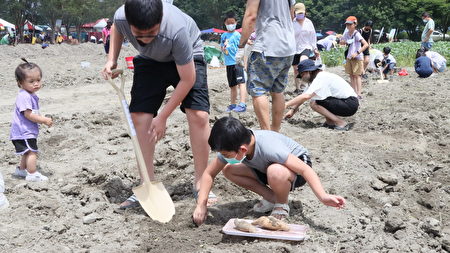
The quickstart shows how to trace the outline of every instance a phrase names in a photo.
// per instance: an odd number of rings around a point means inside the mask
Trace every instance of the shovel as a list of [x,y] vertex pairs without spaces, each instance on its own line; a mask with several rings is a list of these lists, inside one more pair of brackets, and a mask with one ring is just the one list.
[[117,93],[122,107],[125,118],[127,121],[127,128],[132,141],[141,176],[143,177],[140,185],[131,189],[136,196],[140,204],[145,211],[152,219],[164,223],[170,221],[175,213],[175,206],[169,194],[162,183],[157,181],[150,181],[145,163],[137,137],[133,122],[132,121],[128,106],[124,93],[125,78],[121,69],[113,70],[113,74],[120,74],[121,82],[120,88],[116,85],[112,79],[108,77],[108,81]]
[[381,67],[378,68],[378,69],[380,73],[380,77],[381,79],[376,81],[379,83],[389,83],[389,81],[384,79],[383,73],[382,73],[383,71]]

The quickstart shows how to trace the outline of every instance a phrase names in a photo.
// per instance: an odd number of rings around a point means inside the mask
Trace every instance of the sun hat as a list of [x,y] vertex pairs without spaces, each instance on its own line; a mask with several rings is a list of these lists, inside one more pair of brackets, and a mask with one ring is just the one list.
[[295,14],[304,13],[305,13],[306,9],[304,4],[302,3],[296,3],[294,6],[294,10]]
[[357,18],[354,16],[350,16],[348,17],[347,18],[345,24],[351,24],[355,23],[356,25],[357,21]]
[[299,74],[298,73],[297,78],[301,78],[301,73],[303,72],[310,71],[314,71],[322,67],[322,65],[315,65],[315,63],[313,60],[307,59],[302,61],[301,61],[298,66],[298,70]]

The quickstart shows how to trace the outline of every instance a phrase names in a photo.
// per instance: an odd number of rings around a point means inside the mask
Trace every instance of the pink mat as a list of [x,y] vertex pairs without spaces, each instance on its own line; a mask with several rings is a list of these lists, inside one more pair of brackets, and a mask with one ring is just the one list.
[[[290,228],[290,231],[275,231],[263,229],[257,226],[256,225],[257,230],[255,233],[245,232],[235,229],[234,220],[236,219],[230,219],[222,229],[223,233],[230,235],[241,236],[253,237],[273,239],[286,240],[299,241],[307,239],[306,231],[308,230],[308,226],[293,224],[288,224]],[[244,220],[250,223],[254,220]]]

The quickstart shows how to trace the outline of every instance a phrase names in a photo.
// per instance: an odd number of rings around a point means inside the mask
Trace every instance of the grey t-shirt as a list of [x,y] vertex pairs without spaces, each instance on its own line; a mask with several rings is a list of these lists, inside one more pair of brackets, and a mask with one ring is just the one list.
[[200,31],[195,22],[192,18],[184,13],[176,7],[174,5],[163,2],[163,15],[158,36],[150,43],[143,47],[139,45],[139,44],[131,32],[130,26],[126,20],[124,6],[121,6],[116,12],[114,18],[114,23],[118,31],[127,38],[134,47],[139,51],[140,55],[160,62],[167,62],[174,61],[178,65],[184,65],[191,61],[194,55],[203,55],[203,42],[200,38]]
[[[294,156],[298,157],[305,154],[309,156],[307,149],[302,146],[298,143],[292,139],[279,133],[273,131],[265,130],[252,130],[253,134],[255,138],[255,148],[253,158],[250,160],[245,158],[242,163],[251,168],[253,168],[263,173],[267,173],[267,167],[273,163],[284,164],[287,160],[289,154],[293,154]],[[222,163],[227,163],[223,156],[218,152],[218,158]]]
[[295,0],[261,0],[260,3],[256,23],[256,39],[254,44],[253,51],[264,52],[264,56],[277,57],[283,57],[290,56],[295,54],[296,46],[293,26],[290,13],[289,2],[291,7],[295,4]]
[[[434,30],[435,28],[435,23],[433,19],[430,19],[426,24],[422,33],[421,37],[422,41],[425,39],[426,35],[430,29]],[[430,36],[428,42],[433,42],[433,39],[431,35]]]

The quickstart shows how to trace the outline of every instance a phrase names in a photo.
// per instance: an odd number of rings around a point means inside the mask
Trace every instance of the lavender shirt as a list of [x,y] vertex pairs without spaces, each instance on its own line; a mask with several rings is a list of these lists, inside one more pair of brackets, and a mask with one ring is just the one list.
[[[363,38],[361,34],[357,31],[355,30],[351,37],[348,31],[345,32],[342,38],[342,39],[346,41],[352,39],[354,39],[353,43],[350,44],[349,47],[348,53],[346,58],[349,59],[351,59],[351,55],[361,49],[362,46],[361,41]],[[355,58],[358,60],[363,60],[363,54],[361,53]]]
[[13,115],[13,119],[11,125],[10,140],[28,139],[37,138],[39,130],[38,124],[27,119],[24,115],[24,111],[28,110],[32,110],[32,113],[39,114],[39,98],[35,94],[31,94],[25,90],[21,89],[18,94],[15,104],[15,109]]

